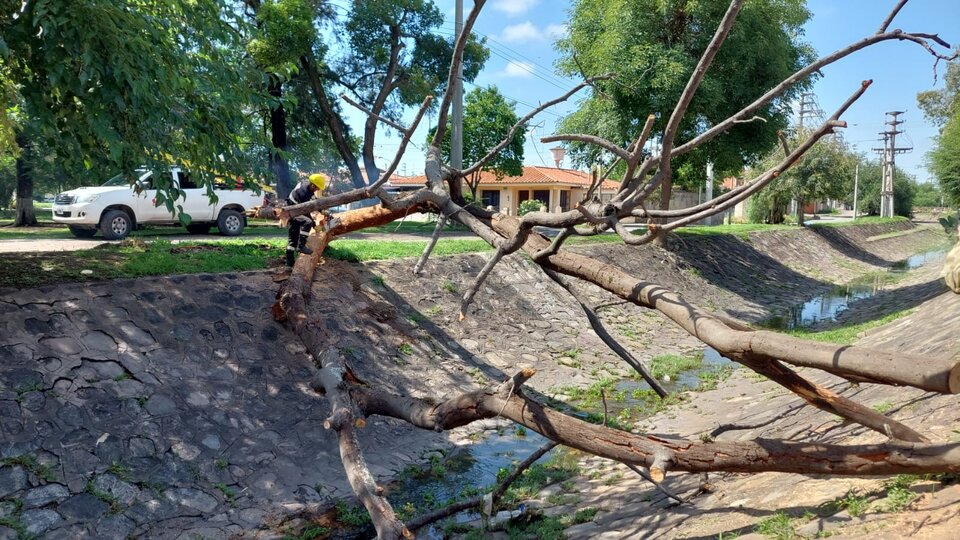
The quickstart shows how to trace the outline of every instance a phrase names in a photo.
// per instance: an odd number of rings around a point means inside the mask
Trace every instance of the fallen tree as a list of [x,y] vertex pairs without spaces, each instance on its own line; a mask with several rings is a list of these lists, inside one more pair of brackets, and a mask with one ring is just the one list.
[[[287,321],[318,362],[314,387],[329,398],[332,413],[323,425],[337,434],[344,466],[353,489],[370,514],[381,539],[413,535],[398,518],[368,469],[355,433],[370,415],[390,416],[429,430],[448,430],[484,418],[504,416],[561,444],[648,470],[650,479],[659,483],[669,471],[775,471],[851,475],[960,471],[960,443],[935,444],[918,431],[816,384],[795,372],[788,365],[820,369],[853,381],[908,386],[945,394],[960,392],[960,362],[951,359],[889,353],[863,348],[810,342],[768,331],[757,330],[692,304],[673,291],[636,278],[614,266],[563,249],[564,241],[573,236],[615,231],[627,245],[648,243],[672,230],[726,210],[761,189],[802,158],[817,141],[845,125],[840,116],[870,87],[867,80],[822,124],[793,149],[785,147],[782,161],[744,185],[706,203],[681,210],[648,210],[644,202],[672,175],[671,160],[721,135],[736,123],[754,121],[754,111],[815,71],[868,46],[887,41],[906,41],[918,44],[939,59],[950,58],[935,47],[950,47],[936,35],[887,29],[907,0],[899,2],[875,33],[806,66],[730,117],[680,145],[675,140],[681,118],[735,21],[744,0],[733,0],[677,103],[661,136],[662,152],[656,156],[643,152],[653,126],[653,114],[628,147],[583,134],[562,134],[542,139],[546,142],[579,141],[598,145],[614,154],[625,166],[618,193],[608,204],[594,198],[595,184],[573,210],[560,213],[533,212],[518,219],[466,205],[461,193],[461,181],[503,149],[517,129],[542,110],[567,98],[607,74],[588,79],[557,99],[542,105],[520,120],[503,141],[472,167],[458,171],[442,161],[438,146],[427,148],[424,187],[398,198],[383,190],[431,100],[426,99],[410,128],[388,123],[403,135],[399,151],[387,171],[372,185],[294,206],[267,211],[281,220],[376,196],[381,205],[338,214],[328,229],[315,232],[308,244],[315,254],[301,257],[279,290],[273,316]],[[469,306],[489,273],[505,256],[523,250],[552,279],[563,282],[560,274],[593,284],[631,303],[657,311],[725,356],[779,383],[809,404],[886,435],[891,441],[872,445],[834,445],[759,439],[740,443],[694,441],[633,433],[582,421],[549,408],[524,394],[523,385],[535,373],[524,369],[502,383],[436,404],[388,393],[359,382],[329,336],[309,320],[306,305],[313,274],[330,239],[343,233],[393,221],[415,211],[438,213],[437,233],[447,219],[462,223],[496,250],[461,300],[460,319],[469,315]],[[449,80],[456,76],[467,37],[485,2],[476,0],[454,47]],[[448,91],[441,100],[435,141],[443,141],[452,94]],[[648,221],[646,234],[631,235],[622,224],[629,217]],[[551,240],[533,231],[538,226],[558,228],[561,232]],[[419,272],[440,234],[435,233],[414,271]]]

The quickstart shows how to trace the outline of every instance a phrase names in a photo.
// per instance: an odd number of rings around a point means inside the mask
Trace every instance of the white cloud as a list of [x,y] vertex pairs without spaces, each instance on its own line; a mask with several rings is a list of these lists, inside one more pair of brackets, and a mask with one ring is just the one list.
[[502,32],[502,40],[507,43],[525,43],[535,41],[541,41],[544,37],[543,33],[534,25],[528,21],[518,24],[505,27]]
[[567,36],[568,32],[568,26],[565,24],[551,24],[547,26],[545,32],[547,37],[551,40],[556,40]]
[[529,10],[539,2],[539,0],[495,0],[492,4],[492,8],[505,13],[509,16],[516,16],[521,15]]
[[516,61],[510,61],[500,73],[501,76],[506,77],[524,78],[533,76],[534,66],[528,62]]

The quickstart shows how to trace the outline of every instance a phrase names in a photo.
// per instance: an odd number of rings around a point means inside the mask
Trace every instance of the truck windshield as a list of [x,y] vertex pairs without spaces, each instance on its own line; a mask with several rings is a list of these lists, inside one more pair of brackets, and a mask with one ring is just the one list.
[[[125,186],[130,184],[126,177],[122,173],[113,177],[104,183],[101,187],[106,187]],[[138,170],[134,172],[136,172],[138,180],[142,180],[149,176],[151,172],[143,170]]]

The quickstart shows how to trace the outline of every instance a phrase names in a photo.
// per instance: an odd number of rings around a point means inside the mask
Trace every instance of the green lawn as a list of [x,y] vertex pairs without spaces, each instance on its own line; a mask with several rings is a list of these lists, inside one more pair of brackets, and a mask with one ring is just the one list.
[[891,313],[879,318],[861,323],[835,327],[827,330],[815,331],[807,329],[794,329],[787,332],[789,334],[800,338],[818,341],[849,345],[854,343],[859,338],[859,334],[866,331],[889,323],[912,313],[912,308]]
[[880,224],[903,222],[908,221],[907,217],[897,216],[890,218],[885,218],[877,216],[862,216],[855,220],[841,221],[822,221],[824,222],[814,221],[808,222],[807,225],[814,227],[831,227],[831,228],[852,226],[857,225]]

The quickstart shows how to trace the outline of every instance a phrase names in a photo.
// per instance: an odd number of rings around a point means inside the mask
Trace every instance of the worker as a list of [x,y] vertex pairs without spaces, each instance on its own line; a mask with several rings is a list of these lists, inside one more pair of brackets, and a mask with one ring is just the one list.
[[[314,220],[308,215],[300,215],[291,219],[288,224],[288,243],[286,249],[286,266],[293,266],[296,252],[303,253],[309,255],[314,252],[306,246],[308,236],[315,225]],[[322,194],[326,184],[326,177],[321,174],[311,174],[307,182],[301,184],[291,192],[287,199],[288,204],[294,205],[304,203],[308,201],[318,194]]]

